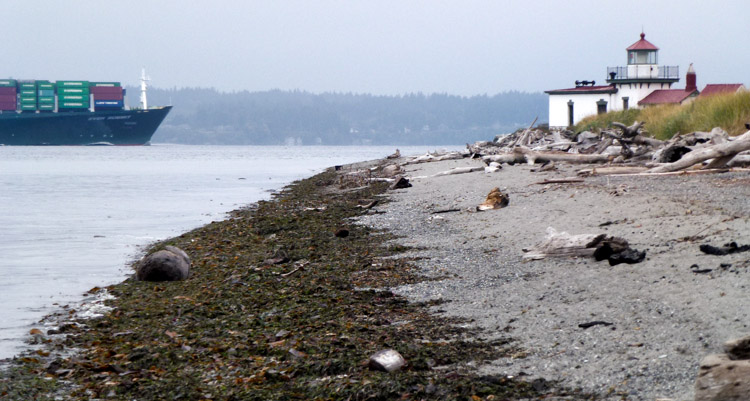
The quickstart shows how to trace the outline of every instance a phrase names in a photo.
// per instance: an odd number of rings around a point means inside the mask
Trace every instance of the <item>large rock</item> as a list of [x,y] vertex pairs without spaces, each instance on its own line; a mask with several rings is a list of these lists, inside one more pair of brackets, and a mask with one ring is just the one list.
[[140,261],[136,267],[136,278],[141,281],[177,281],[187,279],[190,273],[190,260],[187,254],[182,250],[173,246],[167,246],[162,250],[157,251],[146,256]]

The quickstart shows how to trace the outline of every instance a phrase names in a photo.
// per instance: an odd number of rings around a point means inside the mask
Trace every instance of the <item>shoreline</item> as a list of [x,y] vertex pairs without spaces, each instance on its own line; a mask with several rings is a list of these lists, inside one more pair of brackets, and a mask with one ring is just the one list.
[[[153,382],[149,391],[169,391],[179,384],[161,377],[189,366],[189,355],[213,353],[229,360],[248,354],[257,362],[234,366],[244,372],[232,382],[239,389],[273,398],[285,395],[277,385],[315,385],[319,392],[321,376],[335,391],[419,395],[430,399],[497,394],[512,399],[630,399],[689,399],[700,358],[719,349],[723,340],[747,334],[741,309],[750,299],[743,292],[750,267],[742,253],[723,257],[699,255],[698,244],[750,243],[744,199],[750,195],[746,173],[697,177],[588,177],[583,183],[536,185],[541,180],[573,176],[579,167],[561,165],[555,172],[538,173],[523,165],[507,166],[494,174],[476,173],[436,177],[431,175],[457,167],[477,167],[479,160],[449,160],[404,166],[414,186],[385,193],[385,183],[345,182],[345,172],[393,162],[385,159],[346,165],[337,175],[333,169],[287,186],[270,200],[234,212],[227,218],[155,245],[171,244],[189,248],[200,238],[213,238],[211,248],[193,248],[194,273],[214,275],[175,283],[139,283],[132,280],[107,288],[120,296],[109,303],[117,309],[111,315],[74,328],[52,340],[41,354],[29,353],[14,360],[15,370],[0,373],[0,393],[20,384],[37,395],[72,392],[82,400],[94,395],[131,398],[141,384],[123,384],[131,376]],[[330,321],[349,322],[324,331],[338,334],[307,349],[305,336],[277,321],[252,341],[214,316],[198,315],[196,309],[218,305],[230,317],[237,311],[224,305],[227,297],[237,303],[236,290],[246,288],[251,277],[304,287],[310,261],[335,273],[333,289],[345,286],[348,299],[368,312],[353,317],[345,313]],[[612,266],[578,257],[524,262],[522,249],[541,243],[550,222],[571,234],[599,232],[622,236],[648,255],[643,264]],[[133,329],[115,331],[114,325],[161,324],[168,320],[198,318],[206,319],[210,343],[197,346],[171,325],[154,330],[150,343],[124,345],[118,338],[136,335]],[[390,376],[362,368],[368,354],[388,345],[403,353],[408,363],[406,371]],[[280,251],[309,252],[300,244],[310,242],[338,247],[325,263],[297,255],[278,267],[262,262]],[[495,185],[511,196],[508,208],[483,212],[471,212]],[[289,225],[301,216],[317,225],[282,241]],[[139,297],[156,295],[168,303],[154,315]],[[316,351],[342,365],[334,373],[318,363]],[[278,365],[307,365],[307,376],[293,376]],[[595,320],[609,320],[615,327],[578,328],[577,324]],[[702,267],[714,267],[711,274],[694,274],[689,267],[695,260]],[[78,347],[83,361],[53,353]],[[273,223],[262,232],[250,235],[260,217]],[[332,232],[345,225],[352,233],[349,239],[336,239]],[[214,387],[227,377],[197,386],[214,388],[212,399],[225,399]],[[233,263],[231,275],[207,263]],[[369,212],[358,207],[375,198],[381,202]],[[241,316],[263,316],[245,304]],[[189,296],[174,290],[181,286],[197,286]],[[220,289],[219,295],[205,292],[210,282]],[[165,351],[171,368],[158,366]],[[226,341],[248,344],[248,349],[229,346]],[[253,221],[243,231],[232,231],[237,225]],[[146,358],[158,368],[154,372],[140,359]],[[241,258],[244,264],[236,264],[225,254]],[[348,349],[343,360],[330,356]],[[351,327],[358,327],[366,334],[350,334]],[[55,360],[61,373],[48,371]],[[140,352],[158,346],[159,353]],[[300,311],[294,319],[306,319],[299,304]],[[332,303],[314,313],[326,313]],[[318,220],[330,212],[333,219]],[[113,334],[117,340],[101,343]],[[316,326],[308,320],[302,327]]]
[[[351,219],[369,212],[360,206],[381,197],[388,184],[376,181],[364,186],[361,178],[346,177],[345,170],[337,174],[333,169],[289,185],[269,200],[237,211],[224,221],[215,222],[153,246],[174,245],[186,250],[193,260],[192,276],[183,282],[148,283],[131,280],[105,288],[117,297],[106,303],[115,310],[102,317],[61,327],[62,336],[37,335],[45,346],[14,359],[12,368],[0,374],[0,394],[11,399],[62,396],[67,399],[169,397],[218,399],[241,398],[261,399],[312,398],[335,398],[348,394],[359,398],[400,396],[439,399],[494,395],[517,398],[571,393],[540,380],[533,384],[493,375],[476,376],[471,367],[479,361],[490,360],[513,351],[506,338],[483,342],[458,325],[463,319],[434,317],[426,309],[441,302],[409,303],[389,291],[375,288],[422,281],[408,258],[399,257],[407,248],[390,244],[391,234],[352,224]],[[367,356],[386,348],[397,349],[407,360],[407,367],[391,375],[366,368]],[[348,227],[350,234],[344,237],[333,235],[340,227]],[[270,261],[280,255],[285,261],[278,263]],[[381,159],[363,165],[382,163]]]

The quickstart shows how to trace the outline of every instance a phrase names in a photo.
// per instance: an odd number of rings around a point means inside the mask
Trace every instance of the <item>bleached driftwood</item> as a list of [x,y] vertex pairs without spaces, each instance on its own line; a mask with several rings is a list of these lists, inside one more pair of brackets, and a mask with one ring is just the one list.
[[506,153],[502,153],[504,154],[499,154],[483,156],[482,159],[485,163],[489,164],[490,162],[505,163],[512,163],[521,162],[525,160],[522,154]]
[[513,153],[522,155],[528,164],[532,165],[538,161],[540,162],[551,161],[562,161],[572,163],[602,163],[610,161],[610,157],[605,155],[591,154],[578,154],[562,152],[536,152],[525,147],[516,147]]
[[547,239],[542,243],[535,247],[530,249],[524,249],[525,254],[522,259],[529,260],[536,260],[543,259],[547,257],[580,256],[588,257],[593,256],[595,250],[594,245],[606,235],[602,234],[588,234],[572,235],[565,232],[557,232],[553,227],[547,227]]
[[632,166],[613,166],[609,167],[599,167],[591,169],[583,169],[578,171],[577,174],[581,176],[610,175],[619,174],[632,174],[645,172],[649,169],[648,167]]
[[710,159],[725,158],[750,149],[750,130],[744,134],[732,141],[718,144],[699,149],[694,150],[686,154],[679,160],[675,162],[666,164],[649,170],[648,173],[656,173],[669,172],[681,170]]
[[479,171],[484,171],[484,166],[474,166],[472,167],[460,167],[454,168],[450,170],[439,172],[433,175],[435,177],[451,175],[463,174],[468,173]]

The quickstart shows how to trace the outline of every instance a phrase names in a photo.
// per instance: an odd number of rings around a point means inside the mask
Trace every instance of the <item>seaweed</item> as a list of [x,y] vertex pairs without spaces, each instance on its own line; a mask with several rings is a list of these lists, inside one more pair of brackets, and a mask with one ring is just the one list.
[[[350,219],[369,212],[357,205],[385,193],[387,184],[375,182],[361,187],[340,190],[347,182],[332,169],[292,184],[269,200],[234,212],[226,220],[213,223],[152,246],[152,250],[171,244],[185,250],[192,259],[191,277],[184,281],[161,283],[140,282],[132,278],[106,289],[116,297],[107,303],[114,309],[104,317],[67,326],[61,335],[44,337],[44,348],[14,359],[11,366],[0,373],[0,399],[71,399],[276,400],[485,399],[531,398],[573,394],[580,399],[592,397],[572,392],[550,382],[526,382],[506,377],[478,376],[470,366],[518,352],[510,339],[489,341],[478,339],[476,329],[464,328],[460,319],[432,315],[429,308],[440,303],[410,303],[383,287],[424,280],[408,257],[393,257],[409,249],[392,243],[393,235],[353,223]],[[396,349],[407,361],[407,367],[391,374],[367,369],[368,356],[384,348]],[[344,226],[349,233],[345,238],[334,234]]]

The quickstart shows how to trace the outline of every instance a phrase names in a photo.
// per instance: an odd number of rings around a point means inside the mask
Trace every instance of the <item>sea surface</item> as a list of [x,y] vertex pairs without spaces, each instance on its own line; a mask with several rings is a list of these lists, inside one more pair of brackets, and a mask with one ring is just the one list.
[[[396,147],[360,147],[294,146],[286,147],[153,145],[140,147],[0,147],[0,359],[12,357],[28,347],[24,342],[32,328],[43,328],[39,322],[44,316],[65,306],[74,308],[88,289],[120,282],[133,273],[129,265],[141,256],[146,246],[156,241],[172,237],[210,222],[223,219],[227,212],[271,196],[272,192],[297,179],[310,176],[331,166],[384,157],[394,152]],[[401,147],[402,154],[422,154],[444,147]]]

